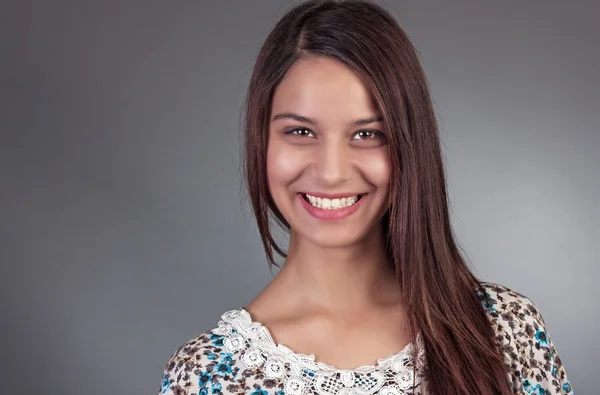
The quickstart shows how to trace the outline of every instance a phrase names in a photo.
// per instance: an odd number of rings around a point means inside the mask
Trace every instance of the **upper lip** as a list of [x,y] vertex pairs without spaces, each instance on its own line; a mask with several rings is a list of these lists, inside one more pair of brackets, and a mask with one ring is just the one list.
[[317,192],[300,192],[302,193],[317,197],[324,198],[332,199],[348,197],[356,196],[365,195],[365,193],[346,193],[328,194]]

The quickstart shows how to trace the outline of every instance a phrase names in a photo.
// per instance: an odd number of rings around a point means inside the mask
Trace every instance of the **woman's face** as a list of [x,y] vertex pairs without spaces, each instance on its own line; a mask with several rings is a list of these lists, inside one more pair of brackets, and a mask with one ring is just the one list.
[[341,247],[359,242],[375,229],[388,207],[390,168],[388,148],[384,127],[377,108],[367,88],[358,75],[345,65],[325,56],[310,56],[293,65],[275,90],[271,109],[267,155],[267,174],[270,191],[275,203],[291,227],[292,233],[322,247]]

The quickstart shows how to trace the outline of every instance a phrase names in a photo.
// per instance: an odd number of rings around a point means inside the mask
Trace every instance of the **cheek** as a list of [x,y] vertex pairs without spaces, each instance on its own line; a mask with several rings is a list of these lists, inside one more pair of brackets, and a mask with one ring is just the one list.
[[290,149],[283,144],[274,142],[268,146],[267,153],[267,176],[271,190],[276,190],[280,188],[284,188],[294,180],[301,174],[303,167],[307,162],[297,150]]
[[374,152],[361,162],[365,164],[362,169],[369,182],[381,190],[387,190],[389,186],[391,171],[390,159],[387,151],[383,151],[378,152]]

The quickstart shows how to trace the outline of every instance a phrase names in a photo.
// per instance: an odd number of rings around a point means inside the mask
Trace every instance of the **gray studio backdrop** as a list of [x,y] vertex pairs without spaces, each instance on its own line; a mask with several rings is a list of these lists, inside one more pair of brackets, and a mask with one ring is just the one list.
[[[112,1],[4,1],[0,13],[0,127],[0,261],[2,394],[152,394],[158,392],[162,370],[169,356],[181,343],[216,324],[222,312],[250,301],[271,278],[253,220],[242,203],[238,170],[239,116],[253,61],[261,44],[274,23],[294,4],[289,1]],[[597,393],[600,324],[598,310],[600,194],[600,57],[598,49],[600,7],[596,1],[527,1],[489,2],[470,1],[382,1],[396,16],[418,48],[431,85],[443,139],[455,231],[480,278],[506,285],[529,296],[540,308],[577,394]]]

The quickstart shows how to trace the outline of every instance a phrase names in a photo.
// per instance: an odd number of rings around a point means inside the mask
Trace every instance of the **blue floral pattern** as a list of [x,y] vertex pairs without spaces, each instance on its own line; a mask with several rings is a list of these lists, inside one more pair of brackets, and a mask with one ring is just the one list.
[[[496,334],[496,339],[504,354],[509,377],[514,394],[530,395],[574,395],[572,387],[567,378],[564,367],[548,332],[543,317],[532,301],[525,296],[504,286],[489,282],[481,282],[487,292],[478,294],[484,309]],[[178,348],[168,361],[163,374],[159,394],[168,395],[215,395],[220,394],[285,395],[283,380],[267,378],[261,366],[249,368],[240,360],[241,355],[225,351],[223,336],[212,333],[212,329],[196,336]],[[427,395],[425,386],[423,392],[417,394]]]

